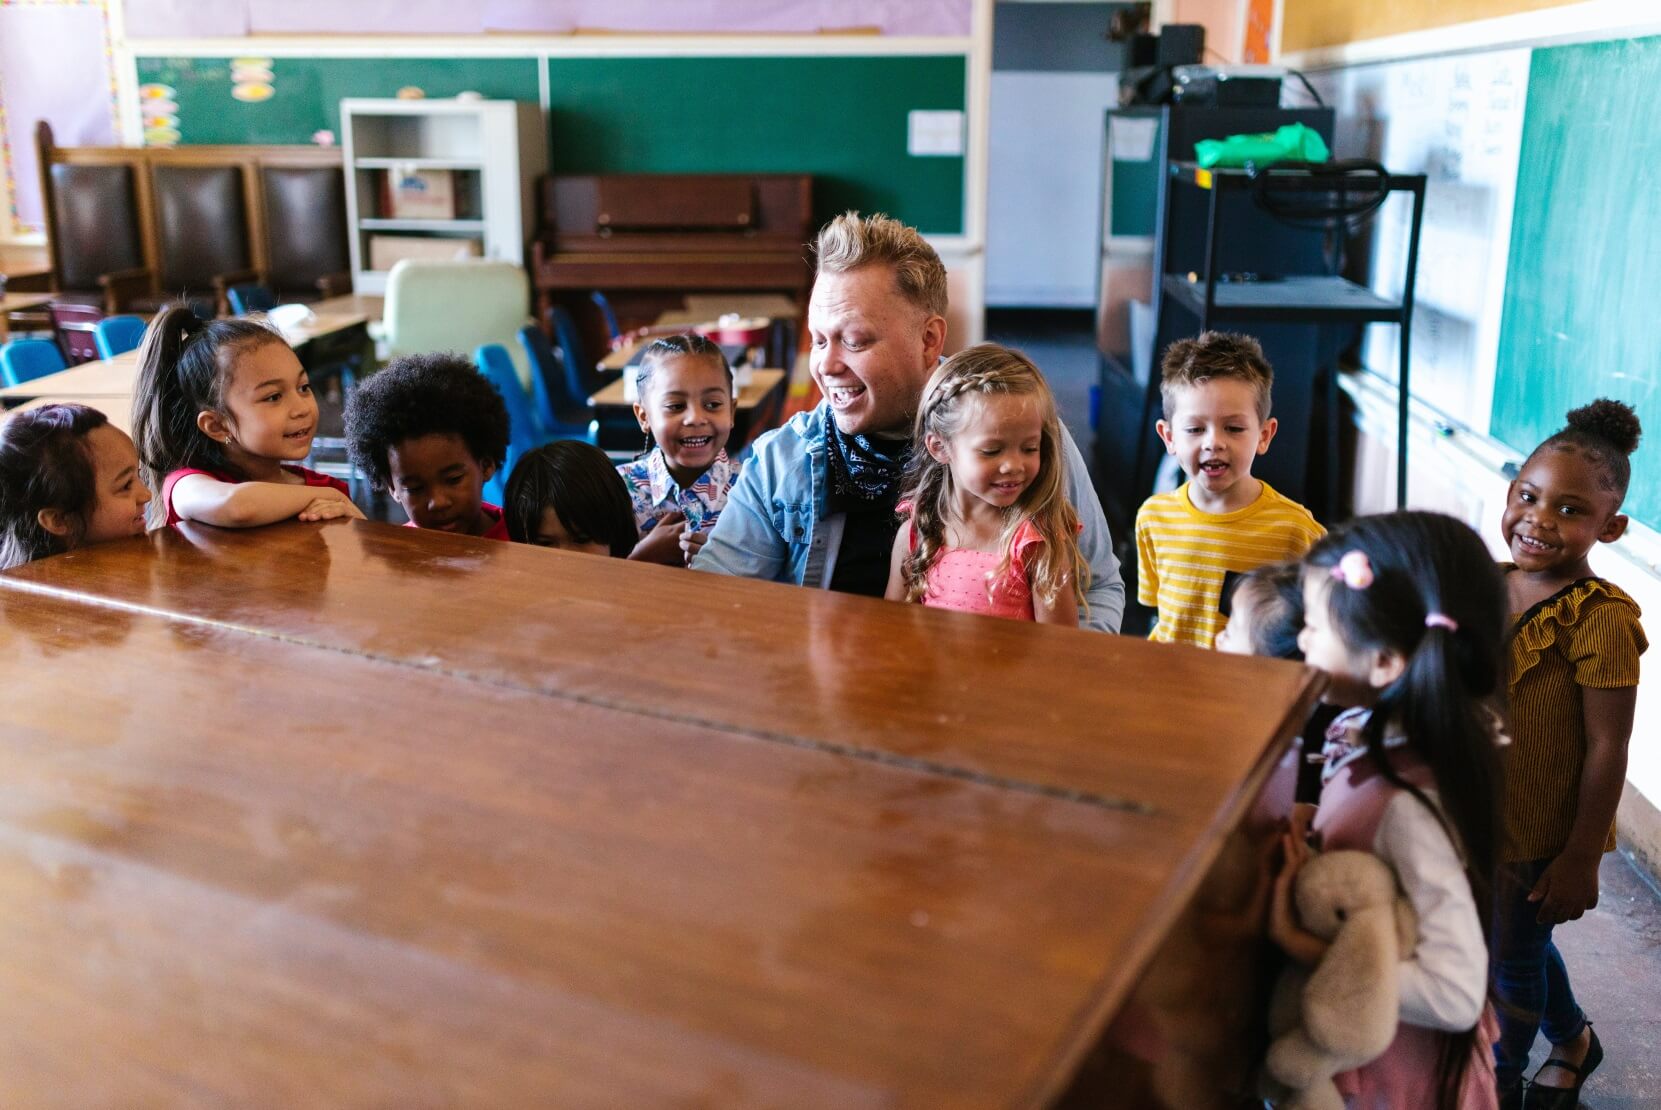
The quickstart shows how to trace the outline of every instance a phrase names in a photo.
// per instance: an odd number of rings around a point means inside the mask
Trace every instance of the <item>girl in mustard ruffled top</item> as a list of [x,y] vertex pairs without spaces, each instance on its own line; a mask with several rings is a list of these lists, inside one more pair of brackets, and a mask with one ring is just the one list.
[[[1504,566],[1513,623],[1509,654],[1510,747],[1505,751],[1505,827],[1494,917],[1495,984],[1502,1032],[1495,1051],[1502,1106],[1574,1108],[1584,1079],[1602,1062],[1602,1047],[1573,995],[1564,963],[1552,940],[1553,926],[1578,918],[1597,903],[1601,855],[1614,847],[1614,818],[1623,785],[1639,677],[1639,657],[1647,646],[1636,603],[1616,586],[1592,573],[1588,554],[1597,543],[1619,540],[1629,520],[1620,513],[1641,428],[1633,409],[1616,401],[1600,400],[1567,414],[1567,426],[1536,448],[1511,486],[1501,528],[1514,563]],[[1537,1029],[1554,1046],[1523,1094],[1522,1076]]]

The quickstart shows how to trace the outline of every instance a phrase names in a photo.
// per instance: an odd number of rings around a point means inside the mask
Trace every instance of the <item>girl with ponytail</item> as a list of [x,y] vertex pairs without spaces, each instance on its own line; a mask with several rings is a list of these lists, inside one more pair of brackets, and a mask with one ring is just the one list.
[[915,448],[898,509],[910,519],[901,525],[893,548],[887,599],[1004,617],[1078,626],[1080,601],[1089,585],[1089,568],[1078,548],[1079,519],[1065,492],[1059,420],[1054,399],[1038,368],[1021,353],[993,344],[981,344],[954,355],[937,369],[925,387],[916,421]]
[[[1462,523],[1439,513],[1403,512],[1357,520],[1319,542],[1306,557],[1303,577],[1304,627],[1299,643],[1307,662],[1329,674],[1326,701],[1348,707],[1328,732],[1321,796],[1308,832],[1323,850],[1352,849],[1371,852],[1390,865],[1418,917],[1418,942],[1399,967],[1399,1023],[1394,1041],[1378,1060],[1336,1078],[1349,1106],[1451,1110],[1494,1105],[1493,1012],[1487,1005],[1488,959],[1484,937],[1496,857],[1499,813],[1498,722],[1492,709],[1502,676],[1503,583],[1480,538]],[[1301,928],[1292,901],[1292,882],[1309,849],[1299,817],[1285,839],[1286,863],[1276,881],[1270,935],[1292,958],[1311,965],[1323,956],[1326,943]]]
[[[1574,1108],[1583,1082],[1602,1060],[1603,1049],[1573,994],[1566,967],[1552,940],[1553,929],[1598,904],[1601,856],[1615,847],[1614,820],[1623,785],[1635,708],[1640,656],[1647,646],[1636,603],[1618,587],[1593,573],[1588,557],[1596,545],[1620,539],[1629,521],[1620,513],[1641,428],[1633,409],[1610,399],[1568,412],[1566,426],[1534,450],[1510,488],[1500,529],[1513,561],[1503,566],[1512,623],[1508,646],[1510,722],[1514,742],[1503,758],[1507,798],[1495,914],[1495,984],[1502,1034],[1495,1051],[1502,1096],[1531,1108]],[[1553,1046],[1524,1094],[1521,1081],[1537,1031]]]
[[159,490],[159,522],[171,526],[184,519],[228,527],[253,527],[291,518],[312,521],[363,514],[352,503],[345,483],[296,464],[308,457],[319,414],[306,371],[278,332],[259,322],[242,318],[201,322],[187,306],[174,303],[153,318],[140,347],[133,417],[134,439],[149,483]]

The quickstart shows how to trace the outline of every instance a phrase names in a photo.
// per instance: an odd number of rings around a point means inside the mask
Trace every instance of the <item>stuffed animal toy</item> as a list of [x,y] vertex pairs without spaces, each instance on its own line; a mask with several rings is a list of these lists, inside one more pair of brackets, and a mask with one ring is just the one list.
[[1398,1023],[1398,963],[1417,943],[1416,917],[1388,865],[1370,853],[1344,850],[1317,854],[1302,866],[1295,880],[1294,899],[1303,928],[1331,943],[1316,968],[1288,967],[1277,984],[1270,1009],[1271,1042],[1266,1061],[1267,1078],[1281,1087],[1270,1094],[1276,1105],[1304,1110],[1343,1110],[1343,1100],[1332,1077],[1378,1058],[1393,1041]]

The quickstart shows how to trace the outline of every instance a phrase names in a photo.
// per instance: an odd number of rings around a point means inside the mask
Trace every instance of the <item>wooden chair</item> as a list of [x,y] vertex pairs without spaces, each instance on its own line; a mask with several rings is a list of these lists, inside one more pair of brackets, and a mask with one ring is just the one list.
[[42,122],[35,131],[46,211],[53,288],[66,291],[63,300],[97,304],[106,313],[155,310],[163,301],[186,297],[202,314],[228,314],[230,286],[248,283],[266,284],[283,300],[312,299],[350,292],[341,152],[338,148],[279,146],[95,147],[61,148],[54,144],[50,126]]

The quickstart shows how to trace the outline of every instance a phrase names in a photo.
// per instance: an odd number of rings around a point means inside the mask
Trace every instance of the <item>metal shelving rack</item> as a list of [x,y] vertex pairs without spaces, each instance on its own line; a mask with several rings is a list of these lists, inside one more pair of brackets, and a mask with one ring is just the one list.
[[[1208,192],[1204,273],[1192,275],[1171,272],[1171,235],[1162,235],[1158,311],[1163,335],[1166,309],[1173,306],[1197,318],[1200,332],[1219,324],[1244,322],[1340,325],[1390,323],[1399,325],[1397,464],[1397,507],[1406,505],[1411,321],[1426,181],[1423,174],[1354,177],[1341,171],[1277,174],[1268,182],[1248,169],[1205,169],[1192,162],[1176,162],[1168,166],[1173,186],[1197,188]],[[1394,301],[1335,273],[1286,275],[1260,281],[1226,281],[1218,269],[1218,250],[1225,232],[1220,220],[1221,196],[1232,191],[1248,192],[1259,188],[1277,194],[1298,193],[1335,195],[1341,203],[1346,195],[1406,192],[1413,198],[1403,295]],[[1157,374],[1145,402],[1144,425],[1149,424],[1159,400]],[[1327,374],[1329,413],[1335,412],[1337,388],[1335,374]],[[1276,218],[1265,211],[1261,219]]]

